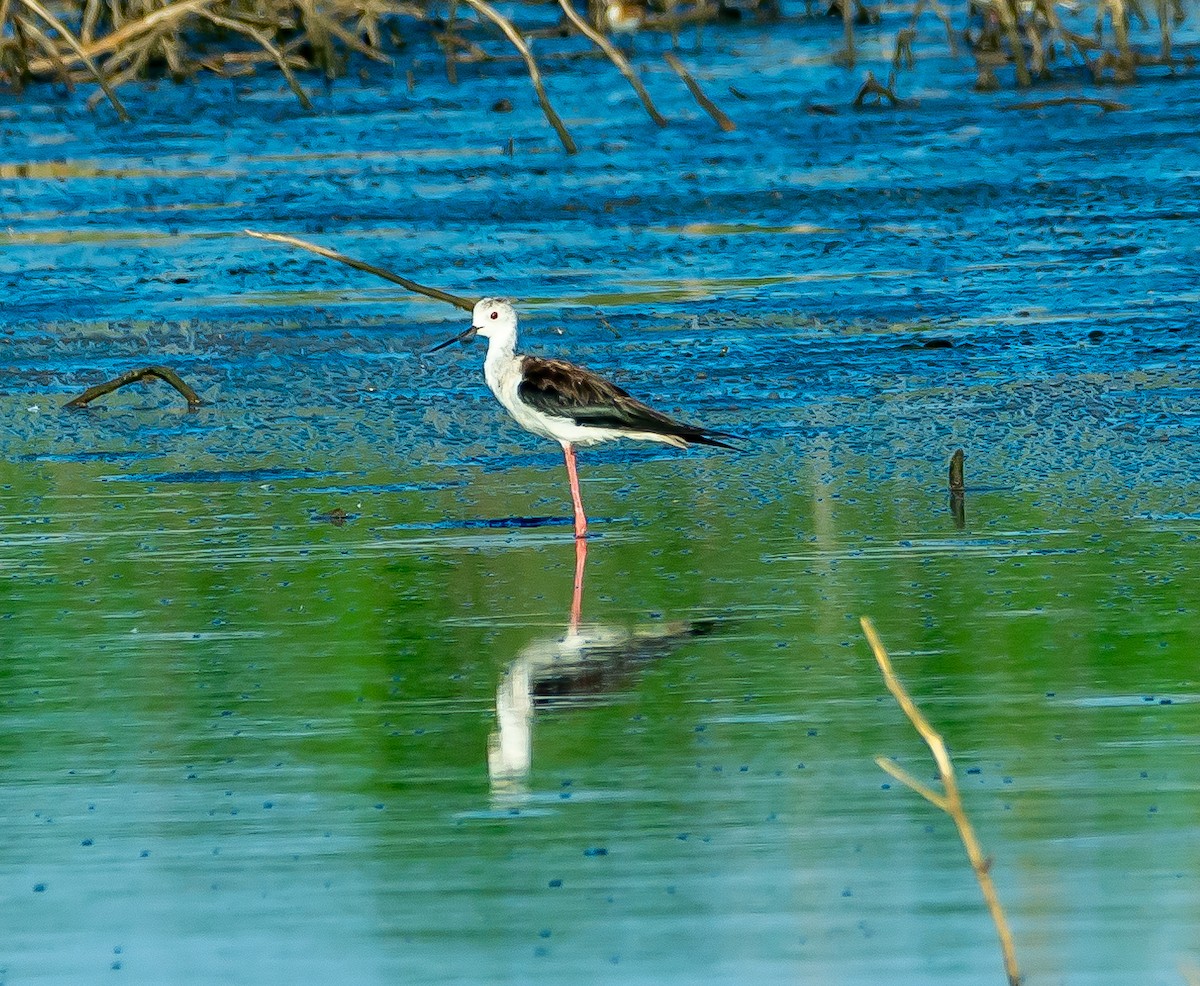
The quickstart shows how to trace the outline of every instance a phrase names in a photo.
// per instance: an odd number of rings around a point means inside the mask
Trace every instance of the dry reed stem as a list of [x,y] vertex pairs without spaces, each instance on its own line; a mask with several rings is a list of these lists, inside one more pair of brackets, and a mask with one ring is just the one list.
[[103,383],[89,388],[66,404],[65,407],[74,409],[86,407],[92,400],[146,377],[154,377],[165,381],[177,390],[187,401],[189,410],[195,410],[205,403],[195,392],[176,372],[168,367],[159,365],[151,365],[130,371]]
[[894,673],[889,656],[870,619],[862,616],[860,622],[888,689],[930,750],[937,765],[944,792],[939,794],[917,780],[892,760],[884,757],[875,758],[880,767],[951,817],[955,824],[999,937],[1005,969],[1010,986],[1019,986],[1021,979],[1011,933],[991,876],[991,862],[984,854],[963,806],[952,763],[943,739],[922,713]]
[[31,21],[19,15],[13,15],[12,19],[15,26],[19,28],[23,33],[31,37],[46,53],[51,63],[55,74],[69,92],[73,90],[74,84],[67,66],[49,37]]
[[645,88],[625,57],[609,40],[590,26],[586,22],[573,7],[571,0],[559,0],[560,5],[568,19],[580,32],[597,46],[613,63],[630,84],[642,102],[652,120],[660,127],[666,127],[669,121],[657,110]]
[[303,108],[312,111],[313,105],[292,70],[283,54],[267,35],[250,24],[215,14],[205,9],[199,9],[198,14],[219,26],[223,26],[233,31],[244,34],[259,44],[265,51],[269,53],[284,75],[287,82]]
[[126,122],[130,120],[129,114],[108,84],[92,59],[86,54],[80,41],[66,27],[59,19],[37,0],[19,0],[25,7],[52,27],[81,59],[109,100],[120,119]]
[[713,119],[722,131],[731,132],[737,129],[735,123],[708,98],[682,63],[673,52],[665,52],[663,57],[668,64],[679,76],[685,84],[696,101]]
[[475,302],[432,287],[425,286],[380,267],[350,257],[332,250],[298,238],[282,234],[269,233],[245,229],[245,233],[252,237],[294,246],[374,275],[399,285],[410,291],[445,302],[467,311],[473,310]]
[[540,71],[526,42],[512,22],[484,0],[465,0],[475,11],[498,26],[517,50],[525,62],[540,105],[547,120],[557,133],[566,153],[571,154],[577,153],[577,146],[556,112],[550,102],[541,79]]
[[1029,72],[1021,39],[1018,31],[1016,17],[1013,7],[1008,0],[992,0],[991,7],[995,13],[1005,33],[1013,60],[1018,84],[1022,87],[1028,87],[1033,82]]

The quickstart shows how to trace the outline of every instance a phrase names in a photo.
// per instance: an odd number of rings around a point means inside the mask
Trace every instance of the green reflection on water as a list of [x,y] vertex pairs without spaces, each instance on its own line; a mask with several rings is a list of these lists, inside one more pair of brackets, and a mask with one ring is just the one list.
[[[635,978],[716,983],[742,962],[755,980],[903,977],[916,935],[930,975],[975,980],[999,961],[951,827],[907,792],[887,788],[871,757],[892,754],[922,777],[933,769],[880,682],[856,626],[862,612],[874,617],[908,686],[949,740],[1028,966],[1093,971],[1164,969],[1195,934],[1197,712],[1195,571],[1200,523],[1182,491],[1151,486],[1128,496],[1099,479],[1051,489],[970,493],[965,531],[956,531],[939,485],[892,479],[863,487],[859,462],[797,461],[784,491],[768,455],[587,462],[584,495],[598,521],[588,560],[584,620],[618,634],[705,618],[720,628],[625,669],[589,700],[534,709],[529,772],[514,792],[491,789],[486,758],[498,691],[514,657],[565,635],[574,555],[568,527],[483,530],[445,522],[565,512],[558,467],[489,471],[405,465],[363,473],[358,460],[321,462],[319,478],[154,482],[171,463],[9,460],[0,465],[2,779],[9,835],[2,854],[12,969],[31,955],[64,977],[106,965],[119,944],[130,976],[186,978],[186,956],[221,940],[230,960],[200,964],[245,981],[286,978],[302,961],[284,942],[304,938],[309,967],[329,976],[346,960],[361,979],[525,981],[550,963],[561,981],[593,981],[616,966]],[[55,954],[44,937],[66,920],[81,944]],[[312,518],[337,507],[352,516],[342,527]],[[1116,946],[1105,938],[1114,923],[1138,931]]]

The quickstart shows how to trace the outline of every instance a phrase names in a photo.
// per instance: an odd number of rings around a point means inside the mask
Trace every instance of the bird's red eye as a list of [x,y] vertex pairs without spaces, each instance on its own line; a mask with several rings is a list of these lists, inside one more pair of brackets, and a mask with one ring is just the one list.
[[498,312],[493,310],[490,314],[490,318],[494,320],[498,318]]

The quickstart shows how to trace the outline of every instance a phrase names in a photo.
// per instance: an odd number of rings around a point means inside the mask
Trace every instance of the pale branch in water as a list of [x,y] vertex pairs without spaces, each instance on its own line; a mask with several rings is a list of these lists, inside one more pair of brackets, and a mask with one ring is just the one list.
[[162,365],[151,365],[129,371],[115,378],[89,388],[68,402],[64,407],[74,409],[86,407],[93,400],[134,382],[150,377],[158,378],[174,387],[187,401],[189,410],[195,410],[205,403],[196,393],[174,370]]
[[557,133],[565,151],[569,154],[577,154],[577,146],[550,102],[541,79],[540,71],[526,42],[514,24],[485,0],[465,0],[477,13],[496,24],[513,45],[524,60],[541,108],[547,120]]
[[925,717],[894,673],[889,656],[870,619],[862,616],[860,622],[888,689],[933,755],[943,787],[943,793],[939,793],[922,783],[892,760],[881,756],[876,758],[877,764],[887,773],[919,794],[936,807],[950,816],[957,829],[999,937],[1006,974],[1010,986],[1019,986],[1021,978],[1011,933],[991,875],[991,860],[985,856],[963,806],[953,766],[943,739]]
[[425,286],[388,270],[356,259],[310,242],[283,234],[269,233],[246,229],[244,233],[253,237],[294,246],[374,275],[403,287],[407,290],[450,304],[467,311],[473,310],[475,301],[451,294],[436,288]]
[[736,124],[708,98],[682,63],[673,53],[668,51],[664,53],[664,58],[668,64],[679,76],[685,84],[696,101],[713,119],[723,132],[730,132],[736,130]]
[[652,120],[660,127],[666,127],[669,123],[656,108],[645,88],[625,57],[608,39],[587,24],[573,7],[571,0],[559,0],[560,5],[569,21],[574,25],[576,29],[595,44],[613,63],[630,84],[642,102]]

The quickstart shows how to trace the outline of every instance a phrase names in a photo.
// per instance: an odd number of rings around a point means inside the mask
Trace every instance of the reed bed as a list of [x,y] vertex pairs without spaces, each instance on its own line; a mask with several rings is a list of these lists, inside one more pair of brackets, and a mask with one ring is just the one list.
[[[335,79],[356,63],[394,63],[400,49],[422,39],[442,48],[449,83],[456,83],[459,65],[521,58],[547,119],[569,153],[574,144],[548,98],[537,59],[552,57],[565,38],[582,37],[634,87],[655,124],[666,125],[622,53],[608,38],[607,0],[562,0],[498,6],[491,0],[0,0],[0,85],[16,91],[33,84],[96,84],[93,102],[106,98],[120,116],[127,116],[117,91],[133,80],[166,77],[180,82],[206,71],[228,78],[249,75],[269,66],[281,73],[302,107],[312,108],[302,79],[314,75]],[[657,0],[661,7],[641,8],[639,31],[667,33],[676,44],[685,28],[697,31],[693,62],[703,65],[702,31],[707,23],[750,17],[769,22],[841,18],[845,37],[833,58],[853,68],[861,31],[885,31],[894,35],[893,81],[869,88],[882,105],[902,105],[893,92],[894,75],[915,65],[914,46],[923,17],[941,20],[951,53],[964,46],[978,67],[977,89],[998,89],[1004,76],[1023,88],[1064,69],[1089,73],[1096,81],[1131,82],[1144,66],[1191,66],[1194,57],[1176,52],[1173,36],[1187,14],[1179,0],[1077,0],[1088,7],[1067,8],[1054,0],[971,0],[953,13],[936,0],[918,0],[904,22],[881,26],[879,14],[865,0],[807,0],[804,10],[781,10],[775,0]],[[688,89],[725,130],[734,125],[699,88],[692,79]],[[671,66],[686,83],[692,78],[672,53]],[[563,8],[557,22],[547,14]]]

